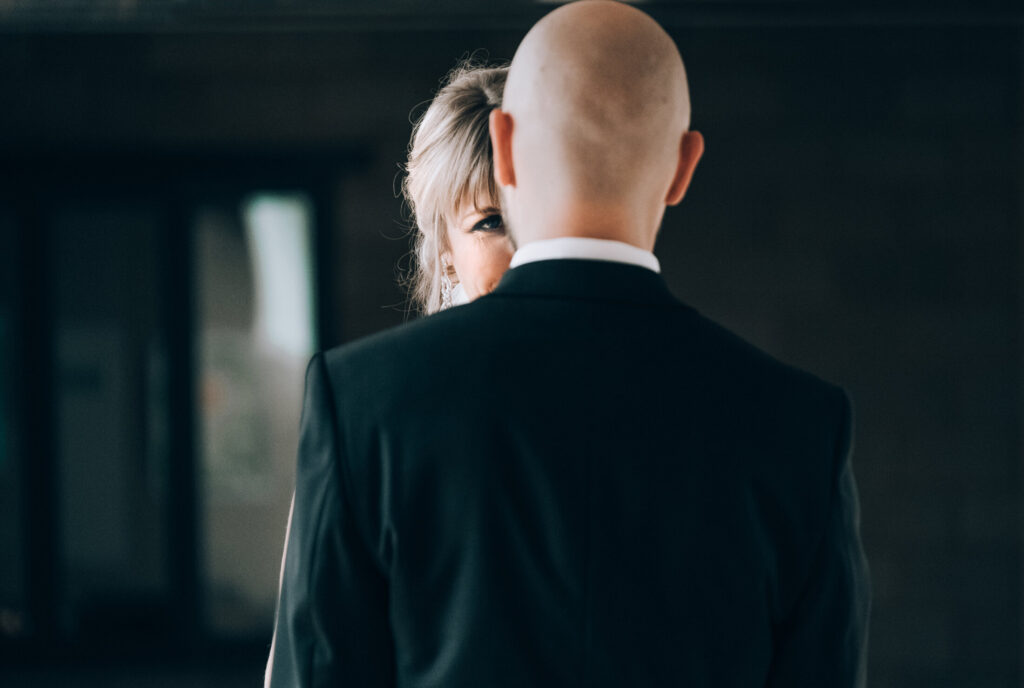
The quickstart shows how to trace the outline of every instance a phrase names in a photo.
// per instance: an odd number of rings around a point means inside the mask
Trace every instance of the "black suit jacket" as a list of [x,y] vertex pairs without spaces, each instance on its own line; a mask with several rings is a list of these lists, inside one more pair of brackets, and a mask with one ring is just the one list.
[[493,295],[316,356],[308,368],[293,518],[290,527],[269,681],[270,686],[381,686],[471,688],[558,686],[659,687],[789,686],[835,688],[858,685],[862,679],[869,598],[866,566],[858,535],[858,506],[849,460],[851,413],[842,390],[778,362],[674,299],[659,275],[639,267],[598,261],[560,260],[527,264],[509,271]]

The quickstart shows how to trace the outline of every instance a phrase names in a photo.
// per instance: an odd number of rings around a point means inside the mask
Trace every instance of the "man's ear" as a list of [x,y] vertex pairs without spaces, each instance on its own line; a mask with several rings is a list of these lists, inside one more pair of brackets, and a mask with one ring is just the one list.
[[704,140],[699,131],[688,131],[683,134],[680,146],[679,160],[677,169],[671,185],[666,196],[665,203],[669,206],[677,205],[683,198],[692,179],[694,171],[704,151]]
[[513,127],[513,120],[511,115],[495,107],[490,113],[489,120],[489,129],[492,146],[495,178],[499,186],[516,186],[516,181],[512,155],[512,147],[511,143]]

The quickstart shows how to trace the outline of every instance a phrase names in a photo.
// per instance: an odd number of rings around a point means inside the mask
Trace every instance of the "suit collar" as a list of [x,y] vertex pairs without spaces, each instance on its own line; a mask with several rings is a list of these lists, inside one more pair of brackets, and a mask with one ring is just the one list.
[[536,261],[555,259],[582,259],[603,260],[638,265],[660,274],[660,264],[654,253],[623,242],[589,237],[557,237],[531,242],[521,246],[512,257],[510,266],[514,267]]
[[525,296],[643,303],[679,303],[668,289],[661,275],[646,268],[635,265],[598,260],[574,259],[559,259],[532,262],[517,266],[506,272],[493,294],[497,296]]

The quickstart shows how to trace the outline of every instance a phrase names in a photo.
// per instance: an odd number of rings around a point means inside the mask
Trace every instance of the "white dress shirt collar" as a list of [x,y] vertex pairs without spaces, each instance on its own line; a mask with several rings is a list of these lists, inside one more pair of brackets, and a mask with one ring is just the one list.
[[511,259],[510,269],[527,263],[545,260],[571,259],[598,260],[636,265],[660,274],[660,263],[653,253],[623,242],[602,239],[579,237],[560,237],[536,241],[520,246]]

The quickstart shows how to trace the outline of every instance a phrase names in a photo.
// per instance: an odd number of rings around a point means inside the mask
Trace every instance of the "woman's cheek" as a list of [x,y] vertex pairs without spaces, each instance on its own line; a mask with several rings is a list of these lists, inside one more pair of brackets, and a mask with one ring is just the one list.
[[493,290],[501,279],[504,274],[508,269],[511,259],[512,253],[506,246],[502,245],[497,247],[490,253],[488,269],[488,291]]

